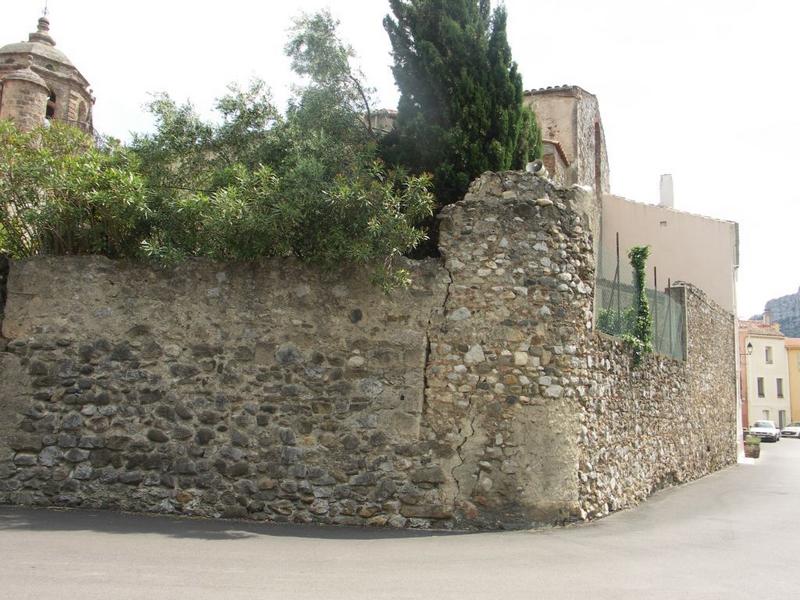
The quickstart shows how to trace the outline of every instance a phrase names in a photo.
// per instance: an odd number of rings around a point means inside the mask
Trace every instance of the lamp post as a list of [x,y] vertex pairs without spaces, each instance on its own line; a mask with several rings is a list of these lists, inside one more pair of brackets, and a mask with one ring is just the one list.
[[751,356],[753,351],[753,346],[752,342],[748,340],[745,353],[740,353],[740,364],[742,363],[741,358],[744,357],[744,368],[741,369],[741,380],[740,384],[741,396],[741,405],[742,425],[743,429],[748,429],[749,417],[747,403],[748,392],[747,381],[747,369],[748,365],[747,357]]

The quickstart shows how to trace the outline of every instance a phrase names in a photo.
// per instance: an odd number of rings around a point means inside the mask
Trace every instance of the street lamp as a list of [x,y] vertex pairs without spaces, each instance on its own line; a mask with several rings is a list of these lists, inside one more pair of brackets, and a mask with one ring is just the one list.
[[[740,412],[742,422],[741,424],[744,430],[743,433],[746,434],[747,428],[747,423],[749,420],[749,416],[747,408],[747,379],[746,375],[747,367],[747,359],[744,360],[744,368],[741,369],[740,380],[741,407]],[[740,357],[751,356],[753,351],[753,345],[751,341],[748,341],[746,348],[746,353],[740,353]]]

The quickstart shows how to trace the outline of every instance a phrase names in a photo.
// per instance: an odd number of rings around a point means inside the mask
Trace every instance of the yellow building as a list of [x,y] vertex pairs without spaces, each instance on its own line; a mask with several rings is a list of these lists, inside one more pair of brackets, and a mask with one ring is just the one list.
[[771,420],[781,429],[794,420],[800,420],[792,415],[788,385],[789,378],[788,355],[785,342],[786,338],[780,331],[777,324],[750,320],[752,321],[739,321],[741,347],[746,349],[744,356],[742,386],[743,396],[746,400],[746,415],[745,426],[752,426],[756,420]]
[[785,343],[788,357],[789,377],[789,389],[791,405],[792,421],[800,421],[800,338],[786,338]]

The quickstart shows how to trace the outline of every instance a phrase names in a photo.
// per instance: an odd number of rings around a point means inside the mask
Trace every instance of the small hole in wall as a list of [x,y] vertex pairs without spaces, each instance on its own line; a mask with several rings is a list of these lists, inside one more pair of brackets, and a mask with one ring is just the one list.
[[405,396],[401,394],[400,399],[402,401],[406,400],[405,399]]
[[662,227],[666,227],[668,224],[668,222],[666,221],[660,221],[660,226]]

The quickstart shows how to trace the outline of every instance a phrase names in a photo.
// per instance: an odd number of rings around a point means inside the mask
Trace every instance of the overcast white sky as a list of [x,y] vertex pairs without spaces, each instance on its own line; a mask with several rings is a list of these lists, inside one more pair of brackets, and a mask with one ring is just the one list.
[[[740,222],[741,264],[739,276],[739,314],[745,318],[761,311],[767,299],[796,292],[800,283],[800,192],[797,185],[800,112],[795,106],[800,93],[798,31],[800,4],[793,0],[507,0],[510,43],[527,89],[560,84],[576,84],[598,95],[608,145],[613,193],[644,202],[657,202],[660,173],[674,174],[677,209]],[[319,0],[206,2],[182,0],[50,0],[51,33],[59,46],[92,83],[96,95],[95,128],[126,140],[130,132],[146,130],[151,124],[142,109],[149,92],[165,91],[178,100],[191,99],[197,107],[207,110],[230,82],[246,83],[253,75],[268,81],[280,106],[284,106],[292,79],[282,48],[292,15],[327,7],[341,20],[341,32],[358,53],[369,83],[378,90],[382,106],[395,108],[398,96],[390,70],[389,42],[380,22],[388,10],[388,1]],[[0,11],[0,45],[26,39],[41,13],[44,0],[5,0]]]

